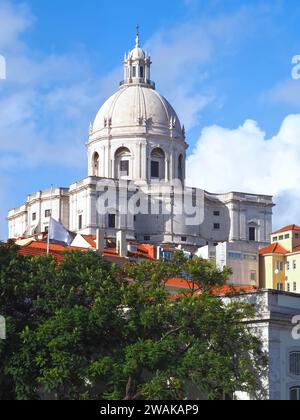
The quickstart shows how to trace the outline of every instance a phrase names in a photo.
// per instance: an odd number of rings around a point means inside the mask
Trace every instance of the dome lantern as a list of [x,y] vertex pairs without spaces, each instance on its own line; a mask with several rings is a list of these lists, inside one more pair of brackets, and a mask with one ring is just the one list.
[[151,80],[151,59],[149,55],[140,47],[140,43],[139,26],[137,26],[136,41],[135,48],[125,55],[124,64],[124,80],[120,83],[121,89],[124,85],[137,84],[144,85],[153,89],[155,89],[155,84]]

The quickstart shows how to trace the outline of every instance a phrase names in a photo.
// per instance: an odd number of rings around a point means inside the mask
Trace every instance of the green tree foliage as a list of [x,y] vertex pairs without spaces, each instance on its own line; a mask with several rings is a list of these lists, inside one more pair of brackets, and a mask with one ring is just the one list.
[[[25,257],[18,255],[17,248],[13,244],[0,246],[0,312],[7,320],[7,340],[0,342],[0,399],[12,399],[25,400],[42,398],[64,400],[119,400],[153,399],[160,400],[188,398],[191,386],[208,399],[219,399],[238,390],[245,391],[263,398],[262,379],[266,366],[266,360],[261,350],[261,344],[242,320],[251,318],[254,314],[251,306],[232,301],[229,303],[210,294],[211,285],[224,285],[229,275],[229,270],[218,271],[212,263],[200,259],[184,260],[180,254],[171,262],[149,262],[129,264],[123,271],[93,253],[69,252],[59,265],[50,257]],[[165,287],[168,278],[187,275],[193,284],[192,289],[183,291],[179,299],[171,299]],[[202,294],[194,293],[201,288]]]

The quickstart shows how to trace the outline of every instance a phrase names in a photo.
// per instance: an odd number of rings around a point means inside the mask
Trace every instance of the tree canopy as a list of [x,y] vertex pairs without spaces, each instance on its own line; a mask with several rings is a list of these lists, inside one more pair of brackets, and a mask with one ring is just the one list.
[[[7,325],[7,339],[0,342],[0,399],[34,400],[39,399],[78,400],[148,400],[177,400],[194,397],[218,400],[237,391],[243,391],[263,398],[262,380],[266,367],[266,359],[261,349],[261,344],[243,320],[253,317],[253,307],[233,301],[227,302],[210,293],[211,286],[226,284],[230,270],[218,271],[211,262],[200,259],[185,260],[179,255],[171,262],[158,261],[128,264],[123,270],[91,252],[68,252],[61,263],[57,264],[51,256],[27,257],[19,255],[16,247],[11,244],[0,246],[0,314],[5,317]],[[171,299],[165,287],[167,279],[184,275],[188,277],[193,285],[192,289],[183,291],[178,299]],[[193,292],[201,288],[201,294]]]

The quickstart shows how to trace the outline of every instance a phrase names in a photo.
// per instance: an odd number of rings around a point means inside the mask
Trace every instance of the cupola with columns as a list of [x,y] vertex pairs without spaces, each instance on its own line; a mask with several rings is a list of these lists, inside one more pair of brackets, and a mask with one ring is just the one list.
[[149,55],[143,51],[143,50],[140,46],[139,31],[139,27],[137,27],[136,44],[134,49],[127,54],[125,54],[124,61],[124,80],[125,81],[121,82],[121,86],[125,85],[134,84],[143,84],[153,88],[155,88],[155,84],[151,80],[151,59]]

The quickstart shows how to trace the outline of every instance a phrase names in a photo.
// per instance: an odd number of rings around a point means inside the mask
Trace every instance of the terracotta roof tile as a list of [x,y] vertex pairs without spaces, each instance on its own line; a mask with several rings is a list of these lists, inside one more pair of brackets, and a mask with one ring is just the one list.
[[294,224],[290,225],[289,225],[273,233],[272,235],[283,233],[289,231],[300,231],[300,226],[298,226]]
[[[46,254],[47,250],[47,242],[36,242],[32,241],[32,242],[24,246],[20,246],[19,253],[20,255],[29,256],[41,256]],[[88,249],[76,247],[59,245],[55,244],[50,244],[50,255],[54,256],[57,262],[63,261],[64,256],[64,252],[69,251],[75,251],[88,252]],[[125,262],[129,262],[127,258],[123,258],[118,255],[116,249],[110,248],[104,249],[103,257],[113,262],[120,263],[122,266]]]
[[82,235],[82,236],[85,240],[91,247],[96,248],[96,235]]
[[[226,295],[238,293],[242,293],[249,292],[257,290],[257,286],[247,285],[242,285],[238,286],[234,285],[225,285],[221,287],[216,287],[211,290],[212,294],[217,295]],[[193,284],[189,280],[182,278],[173,278],[168,280],[165,284],[167,288],[182,289],[193,289]],[[177,299],[181,296],[178,294],[171,294],[169,299]],[[201,294],[201,291],[197,290],[196,295]]]
[[275,243],[259,250],[259,254],[261,255],[270,254],[280,254],[284,255],[289,253],[289,251],[287,250],[282,246],[278,243]]

